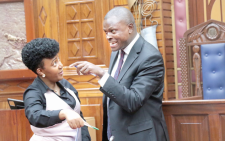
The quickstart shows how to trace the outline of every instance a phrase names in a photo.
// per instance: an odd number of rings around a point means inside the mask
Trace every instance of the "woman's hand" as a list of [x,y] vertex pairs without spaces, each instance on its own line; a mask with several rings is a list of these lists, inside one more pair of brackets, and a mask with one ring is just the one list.
[[84,121],[80,116],[79,114],[72,110],[66,109],[64,109],[60,111],[59,116],[59,117],[61,120],[66,119],[67,122],[72,129],[80,128],[84,126]]

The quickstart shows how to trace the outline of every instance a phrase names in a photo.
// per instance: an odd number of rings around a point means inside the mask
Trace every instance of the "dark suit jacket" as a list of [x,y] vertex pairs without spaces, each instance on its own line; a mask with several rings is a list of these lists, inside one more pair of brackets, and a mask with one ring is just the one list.
[[[162,56],[158,50],[146,41],[140,36],[132,48],[122,69],[117,80],[110,76],[103,87],[99,89],[104,93],[103,100],[103,109],[104,113],[103,122],[103,141],[107,141],[107,97],[111,98],[109,105],[109,113],[111,125],[112,134],[115,138],[114,141],[169,141],[168,133],[162,110],[162,103],[164,84],[164,67],[163,60]],[[111,57],[109,71],[109,75],[111,72],[118,55],[118,51],[112,52]]]

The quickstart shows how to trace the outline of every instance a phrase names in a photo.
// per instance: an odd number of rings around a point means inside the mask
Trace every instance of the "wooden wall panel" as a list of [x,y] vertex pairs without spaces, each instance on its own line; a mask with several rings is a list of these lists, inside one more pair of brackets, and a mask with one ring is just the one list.
[[9,109],[8,103],[7,102],[7,98],[20,99],[22,100],[23,98],[23,93],[26,89],[33,81],[33,79],[37,76],[33,72],[27,69],[22,70],[22,69],[20,70],[1,70],[0,75],[0,109]]
[[175,136],[176,140],[183,141],[209,141],[209,131],[207,130],[208,128],[208,119],[207,115],[181,115],[183,116],[175,115],[177,116],[173,116],[174,120],[174,126],[176,134]]
[[95,119],[96,126],[99,130],[96,131],[96,135],[97,141],[101,141],[102,139],[102,127],[103,129],[101,119],[102,119],[101,110],[102,108],[100,104],[92,104],[90,105],[81,105],[81,109],[83,113],[84,117],[94,117]]
[[225,109],[223,108],[225,105],[225,100],[178,100],[176,101],[164,101],[163,104],[163,110],[169,133],[170,141],[224,141],[224,135],[223,135],[225,127],[225,120],[224,122],[225,114]]
[[0,139],[1,141],[5,141],[8,140],[13,141],[17,140],[17,125],[15,124],[16,122],[16,113],[14,111],[10,111],[0,110],[0,120],[1,118],[0,123],[1,127],[5,127],[4,128],[0,128]]
[[24,6],[25,14],[26,28],[26,32],[27,42],[29,42],[33,39],[35,38],[35,34],[34,31],[35,33],[34,24],[33,5],[32,0],[24,0]]
[[165,75],[166,79],[165,84],[167,87],[167,92],[168,94],[166,98],[169,99],[175,99],[175,77],[173,73],[169,73],[169,72],[174,71],[174,59],[170,57],[174,55],[173,48],[172,23],[171,0],[162,0],[162,13],[163,27],[163,31],[162,29],[164,36],[164,51],[165,55],[164,56],[165,64],[165,68],[166,70]]
[[32,130],[31,130],[29,122],[26,117],[25,115],[25,111],[23,110],[13,110],[16,111],[17,123],[19,124],[16,124],[17,126],[18,137],[18,141],[29,141],[31,137],[33,134]]
[[225,131],[225,114],[220,114],[220,118],[221,126],[220,124],[221,131],[220,132],[222,135],[222,140],[225,140],[225,134],[223,134]]
[[1,117],[0,124],[1,125],[0,132],[0,141],[29,141],[30,137],[34,134],[33,133],[30,128],[30,125],[28,121],[25,116],[24,110],[0,110],[0,119]]
[[127,6],[128,4],[127,0],[114,0],[114,6]]
[[189,15],[189,28],[191,28],[204,22],[204,1],[202,0],[190,0],[188,1]]

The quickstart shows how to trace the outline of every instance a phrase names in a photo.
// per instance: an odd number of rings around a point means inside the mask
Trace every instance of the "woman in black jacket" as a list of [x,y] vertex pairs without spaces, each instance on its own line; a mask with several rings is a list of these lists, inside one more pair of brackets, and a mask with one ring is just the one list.
[[26,44],[22,51],[22,59],[25,65],[32,71],[37,74],[37,77],[24,93],[23,97],[25,105],[25,114],[31,125],[31,128],[34,134],[30,140],[33,141],[44,141],[46,140],[51,141],[55,140],[70,141],[91,141],[90,136],[88,130],[86,126],[84,126],[84,121],[82,113],[80,110],[80,101],[76,90],[67,80],[63,79],[63,65],[59,59],[58,54],[59,50],[59,46],[58,42],[52,39],[46,38],[37,38]]

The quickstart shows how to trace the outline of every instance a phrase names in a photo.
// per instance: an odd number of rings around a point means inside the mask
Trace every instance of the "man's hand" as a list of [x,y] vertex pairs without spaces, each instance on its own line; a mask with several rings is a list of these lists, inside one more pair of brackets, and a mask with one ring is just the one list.
[[84,121],[80,116],[79,114],[72,110],[66,109],[64,109],[60,111],[59,116],[59,117],[61,120],[66,119],[67,122],[72,129],[80,128],[84,126]]
[[78,61],[80,62],[76,62],[70,65],[70,67],[76,67],[77,69],[77,73],[80,75],[81,72],[83,75],[94,74],[101,78],[103,77],[101,76],[103,76],[105,72],[104,69],[103,69],[100,67],[89,62],[85,61]]

